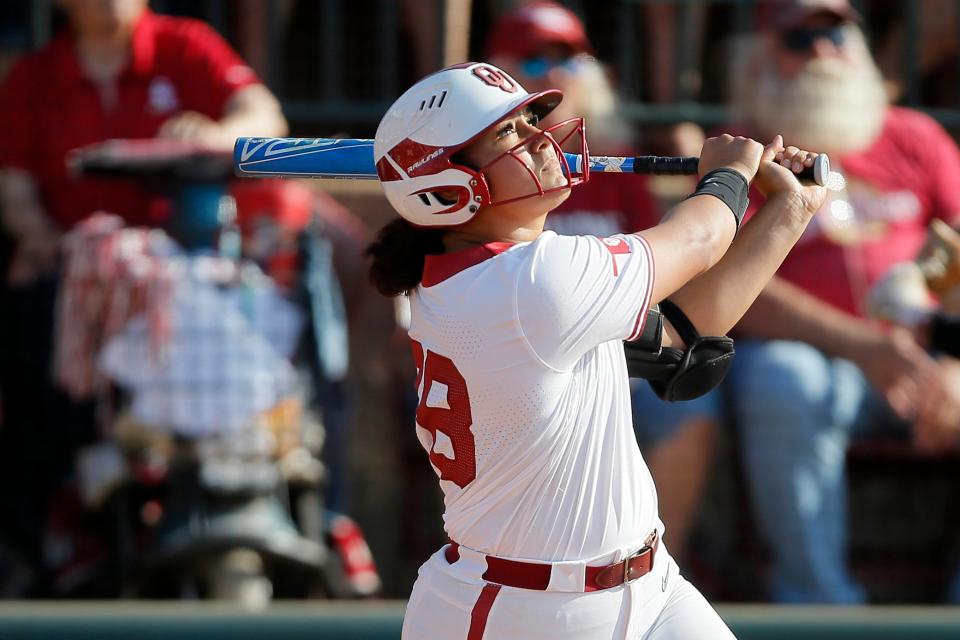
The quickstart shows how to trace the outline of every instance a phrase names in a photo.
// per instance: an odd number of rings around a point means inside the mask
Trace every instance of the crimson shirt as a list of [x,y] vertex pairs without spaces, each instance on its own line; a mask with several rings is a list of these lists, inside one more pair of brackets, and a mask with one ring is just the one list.
[[[952,139],[933,119],[918,111],[894,107],[889,110],[880,135],[868,150],[831,159],[833,170],[841,172],[847,181],[846,192],[832,193],[823,209],[816,214],[805,233],[780,268],[778,275],[831,305],[855,315],[863,315],[863,304],[870,288],[893,264],[914,259],[925,241],[928,223],[935,217],[954,225],[960,222],[960,152]],[[859,239],[837,233],[837,220],[851,211]],[[762,195],[753,191],[749,215],[763,203]]]
[[85,178],[81,180],[68,175],[65,159],[71,149],[112,138],[152,138],[165,120],[182,111],[197,111],[213,119],[221,119],[226,102],[237,90],[260,81],[254,73],[210,26],[196,20],[158,15],[145,11],[135,26],[132,37],[130,62],[116,79],[117,103],[109,108],[102,103],[96,86],[85,76],[79,64],[74,36],[69,31],[59,36],[43,49],[18,60],[0,88],[0,165],[25,170],[37,180],[43,203],[51,218],[66,229],[99,209],[118,214],[134,224],[151,223],[158,201],[131,182]]

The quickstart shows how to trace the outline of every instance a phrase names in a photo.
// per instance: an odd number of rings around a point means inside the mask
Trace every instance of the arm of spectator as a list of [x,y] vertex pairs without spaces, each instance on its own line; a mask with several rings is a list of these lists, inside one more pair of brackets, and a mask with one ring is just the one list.
[[48,216],[41,202],[35,180],[27,172],[15,168],[7,167],[0,170],[0,221],[5,231],[17,242],[7,275],[8,282],[13,285],[23,285],[54,269],[58,253],[61,233],[58,227]]
[[183,59],[190,69],[190,74],[177,79],[183,112],[176,114],[163,124],[158,132],[158,136],[196,140],[219,149],[230,150],[237,136],[284,136],[288,129],[278,101],[251,69],[219,34],[207,24],[193,20],[182,29],[180,45],[183,49]]
[[224,115],[219,121],[197,111],[187,111],[180,113],[166,121],[157,133],[159,137],[196,140],[218,149],[232,149],[235,139],[240,136],[252,136],[269,137],[284,136],[289,130],[278,100],[263,84],[253,84],[238,90],[228,101],[224,110]]
[[830,356],[847,359],[855,363],[901,418],[911,419],[917,414],[923,392],[938,380],[936,363],[917,342],[909,331],[901,328],[885,331],[877,324],[848,314],[824,302],[793,284],[775,277],[764,289],[754,304],[737,326],[739,333],[762,339],[793,340],[808,343]]
[[939,376],[936,384],[932,385],[922,394],[916,420],[913,426],[913,442],[920,451],[931,452],[943,451],[957,447],[960,442],[960,360],[942,355],[937,362]]

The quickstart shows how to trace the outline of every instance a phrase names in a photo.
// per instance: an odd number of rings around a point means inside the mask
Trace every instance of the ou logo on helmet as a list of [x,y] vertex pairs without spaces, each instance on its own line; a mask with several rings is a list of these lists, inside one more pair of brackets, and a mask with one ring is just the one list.
[[496,87],[507,93],[516,93],[518,89],[518,84],[511,78],[503,72],[498,69],[488,65],[479,65],[473,68],[472,73],[487,84],[491,86]]

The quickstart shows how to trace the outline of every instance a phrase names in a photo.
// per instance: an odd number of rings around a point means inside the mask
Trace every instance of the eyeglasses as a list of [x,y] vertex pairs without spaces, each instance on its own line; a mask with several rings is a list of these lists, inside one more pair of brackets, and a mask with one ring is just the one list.
[[538,78],[544,76],[553,69],[558,67],[562,68],[571,73],[576,73],[579,69],[581,63],[579,59],[575,56],[564,58],[558,58],[542,56],[523,59],[520,64],[520,70],[527,76],[531,78]]
[[846,39],[844,24],[837,24],[832,26],[819,28],[798,28],[789,30],[783,33],[782,41],[786,49],[798,53],[810,51],[817,40],[822,39],[828,39],[835,47],[842,47]]

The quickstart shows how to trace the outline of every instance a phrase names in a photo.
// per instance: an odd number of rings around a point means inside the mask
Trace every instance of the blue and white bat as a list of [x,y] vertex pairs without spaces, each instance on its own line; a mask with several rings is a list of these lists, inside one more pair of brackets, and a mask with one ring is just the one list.
[[[302,178],[375,180],[377,176],[373,154],[374,141],[370,139],[288,138],[269,138],[241,137],[236,140],[234,151],[235,175],[243,177],[298,177]],[[655,174],[660,175],[692,175],[697,173],[699,157],[636,156],[632,157],[592,156],[588,159],[590,172]],[[829,160],[825,154],[820,154],[812,166],[799,174],[800,179],[825,185],[830,172]],[[575,172],[582,172],[583,156],[579,154],[565,153],[568,165]]]

